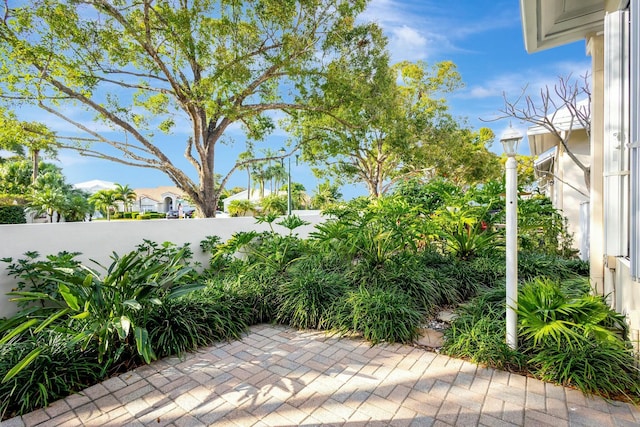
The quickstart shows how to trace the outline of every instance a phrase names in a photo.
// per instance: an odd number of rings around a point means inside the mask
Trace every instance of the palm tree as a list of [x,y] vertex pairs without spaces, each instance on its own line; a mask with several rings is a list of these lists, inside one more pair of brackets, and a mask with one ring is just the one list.
[[116,198],[115,200],[122,201],[124,204],[124,212],[128,212],[131,207],[133,202],[136,200],[137,196],[136,192],[131,188],[127,185],[122,186],[121,184],[116,183],[114,190]]
[[[251,190],[251,171],[253,166],[252,163],[247,163],[244,167],[247,172],[248,183],[247,186],[247,200],[250,200]],[[238,158],[238,160],[242,161],[252,159],[254,156],[252,152],[248,151],[241,153]]]
[[285,214],[287,211],[287,197],[279,195],[272,193],[262,199],[260,203],[262,208],[263,213],[267,214],[270,213],[275,213],[281,215]]
[[333,185],[328,181],[323,182],[325,183],[320,183],[314,191],[315,194],[311,197],[312,202],[312,206],[317,209],[323,209],[328,205],[334,203],[339,200],[342,196],[337,185]]
[[115,190],[99,190],[90,197],[89,201],[94,203],[95,207],[102,211],[106,212],[107,220],[110,221],[110,217],[111,209],[115,207],[117,199]]
[[41,190],[34,191],[31,197],[30,206],[33,209],[39,214],[44,213],[49,217],[49,222],[53,223],[53,216],[55,212],[60,212],[64,209],[66,202],[66,198],[64,192],[59,188],[51,187],[47,187]]

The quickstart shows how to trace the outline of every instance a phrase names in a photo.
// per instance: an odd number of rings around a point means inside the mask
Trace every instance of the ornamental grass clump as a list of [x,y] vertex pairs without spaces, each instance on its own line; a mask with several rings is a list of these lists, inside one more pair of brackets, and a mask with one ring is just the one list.
[[[73,342],[73,336],[63,332],[48,330],[34,336],[26,336],[0,346],[0,379],[7,379],[0,382],[0,420],[29,412],[47,405],[74,392],[79,391],[105,378],[110,362],[99,364],[96,349],[82,349],[79,344]],[[29,354],[34,354],[34,349],[38,352],[28,369],[20,370],[12,376],[11,374]]]
[[418,327],[423,318],[422,313],[414,305],[409,295],[396,289],[368,289],[362,285],[357,291],[352,291],[341,301],[337,302],[333,309],[334,313],[331,322],[332,328],[343,334],[359,333],[373,345],[382,342],[396,343],[394,342],[407,343],[412,342],[419,336]]

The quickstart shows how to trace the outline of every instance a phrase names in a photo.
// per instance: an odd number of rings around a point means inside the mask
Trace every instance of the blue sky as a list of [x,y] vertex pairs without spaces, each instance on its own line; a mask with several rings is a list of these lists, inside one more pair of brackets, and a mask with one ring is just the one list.
[[[546,85],[553,85],[558,76],[581,75],[589,68],[590,58],[586,56],[584,41],[530,55],[525,51],[518,2],[513,0],[498,1],[492,0],[373,0],[362,18],[374,21],[381,25],[389,39],[389,45],[393,61],[410,60],[423,60],[430,64],[451,59],[457,66],[465,86],[449,97],[450,108],[455,116],[467,119],[472,128],[491,127],[498,137],[508,125],[508,120],[487,123],[480,121],[496,117],[503,106],[502,92],[512,99],[517,97],[526,84],[533,94]],[[80,157],[72,152],[60,152],[58,158],[69,183],[76,183],[96,179],[128,184],[135,188],[172,184],[168,177],[158,171],[128,167],[106,161]],[[216,170],[226,173],[238,153],[245,149],[240,129],[232,129],[229,135],[236,143],[220,146],[217,152]],[[317,184],[308,166],[292,162],[292,181],[303,183],[310,194]],[[343,194],[348,198],[367,193],[362,185],[343,187]],[[246,186],[246,173],[236,172],[227,187]],[[277,149],[284,144],[285,134],[277,132],[268,142],[272,149]],[[188,174],[195,177],[195,173],[187,162],[179,160]],[[503,150],[497,140],[492,150],[499,153]],[[513,123],[514,127],[526,131],[526,124]],[[528,153],[527,145],[524,141],[519,152]],[[175,140],[184,141],[187,135],[176,135]],[[180,157],[181,150],[176,150],[176,155]]]

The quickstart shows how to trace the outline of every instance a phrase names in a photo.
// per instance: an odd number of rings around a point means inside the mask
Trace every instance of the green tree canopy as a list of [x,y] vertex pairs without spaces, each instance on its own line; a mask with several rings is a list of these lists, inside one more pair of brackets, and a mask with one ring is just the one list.
[[[309,121],[299,137],[304,141],[308,141],[303,148],[303,157],[316,166],[316,174],[345,182],[365,183],[371,196],[380,196],[389,190],[395,182],[410,175],[421,174],[432,164],[431,144],[441,122],[446,118],[447,106],[444,95],[460,86],[460,78],[453,63],[449,61],[442,62],[430,67],[424,62],[403,62],[390,67],[384,52],[380,52],[375,62],[346,64],[342,74],[351,76],[342,85],[334,88],[333,95],[342,99],[341,108],[330,117],[324,116],[318,117],[315,122]],[[359,95],[350,97],[351,92]]]
[[43,123],[21,121],[17,119],[14,113],[0,109],[0,148],[25,156],[24,148],[26,148],[32,164],[32,172],[31,179],[34,183],[38,176],[38,172],[40,160],[40,156],[43,151],[50,156],[55,156],[57,151],[57,146],[54,134]]
[[[216,151],[232,124],[242,125],[249,145],[262,140],[275,128],[274,110],[290,114],[301,111],[330,112],[340,105],[341,100],[324,96],[328,89],[347,80],[340,75],[341,64],[356,60],[365,63],[381,42],[380,31],[374,24],[356,24],[357,15],[365,9],[366,0],[199,0],[185,1],[171,0],[110,2],[106,0],[35,0],[24,3],[4,3],[3,19],[0,23],[0,78],[4,83],[2,94],[6,101],[18,98],[38,106],[82,132],[56,135],[62,147],[78,150],[81,154],[129,165],[160,170],[187,194],[205,217],[214,216],[219,195],[233,172],[261,159],[254,158],[239,160],[230,165],[219,186],[214,185]],[[197,178],[193,179],[168,155],[167,147],[184,145],[184,155],[194,168]],[[79,107],[102,126],[86,125],[77,115]],[[173,133],[178,125],[191,134],[183,138]],[[159,138],[164,133],[172,137]]]

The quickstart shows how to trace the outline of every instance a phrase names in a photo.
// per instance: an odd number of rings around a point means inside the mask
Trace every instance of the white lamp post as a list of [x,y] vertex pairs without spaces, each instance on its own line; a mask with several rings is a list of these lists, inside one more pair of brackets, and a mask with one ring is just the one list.
[[500,139],[504,147],[504,151],[507,156],[505,171],[506,177],[506,306],[506,336],[507,344],[514,350],[517,346],[517,315],[516,311],[517,305],[518,283],[517,270],[518,266],[517,243],[517,162],[515,158],[517,152],[518,144],[524,136],[517,130],[510,127],[503,133]]

